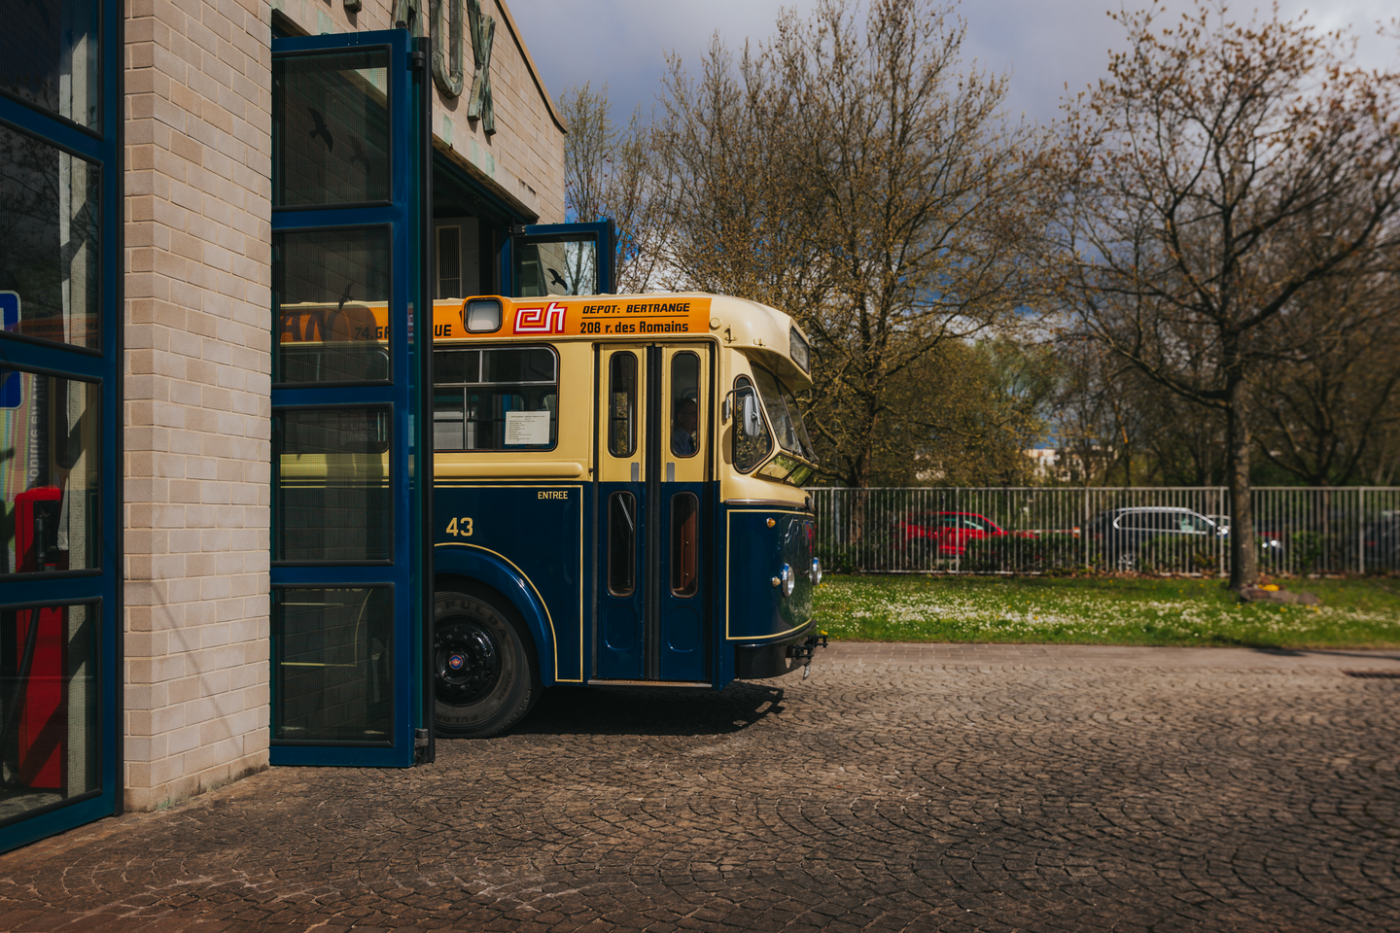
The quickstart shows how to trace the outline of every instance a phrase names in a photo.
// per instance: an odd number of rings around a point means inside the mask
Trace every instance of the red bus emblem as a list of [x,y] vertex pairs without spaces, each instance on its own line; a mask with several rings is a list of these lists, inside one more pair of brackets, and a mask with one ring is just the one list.
[[546,307],[521,307],[517,309],[514,327],[515,334],[565,334],[566,307],[557,302],[552,302]]

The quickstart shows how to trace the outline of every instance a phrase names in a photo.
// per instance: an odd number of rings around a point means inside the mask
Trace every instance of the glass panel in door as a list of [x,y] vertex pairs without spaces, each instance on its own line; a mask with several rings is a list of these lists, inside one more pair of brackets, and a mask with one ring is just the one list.
[[390,49],[382,47],[274,57],[274,206],[293,207],[385,202],[391,201],[391,109],[388,98]]

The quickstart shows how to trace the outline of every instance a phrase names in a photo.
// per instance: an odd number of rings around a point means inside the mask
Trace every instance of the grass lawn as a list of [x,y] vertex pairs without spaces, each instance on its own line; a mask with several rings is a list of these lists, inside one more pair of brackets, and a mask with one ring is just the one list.
[[1395,579],[1308,580],[1286,581],[1285,589],[1315,593],[1324,603],[1319,607],[1242,604],[1218,581],[1136,578],[1021,578],[828,575],[815,596],[817,624],[837,640],[906,641],[1345,648],[1400,648],[1400,582]]

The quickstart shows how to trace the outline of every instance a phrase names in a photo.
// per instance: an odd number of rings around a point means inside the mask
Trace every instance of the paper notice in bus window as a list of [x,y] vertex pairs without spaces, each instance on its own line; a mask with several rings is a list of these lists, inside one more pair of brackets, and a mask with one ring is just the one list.
[[548,445],[550,441],[550,425],[551,413],[547,411],[510,411],[505,413],[505,442],[506,446],[521,445]]

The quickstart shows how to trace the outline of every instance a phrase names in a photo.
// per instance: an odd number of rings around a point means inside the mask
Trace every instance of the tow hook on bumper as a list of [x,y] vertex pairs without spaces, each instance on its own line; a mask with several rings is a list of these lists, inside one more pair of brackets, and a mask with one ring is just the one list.
[[805,662],[804,667],[803,680],[808,679],[816,648],[826,648],[828,644],[828,636],[825,632],[810,635],[801,643],[787,646],[787,658]]

